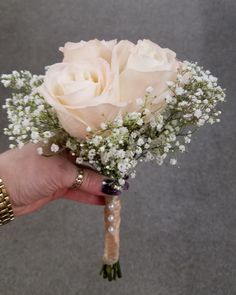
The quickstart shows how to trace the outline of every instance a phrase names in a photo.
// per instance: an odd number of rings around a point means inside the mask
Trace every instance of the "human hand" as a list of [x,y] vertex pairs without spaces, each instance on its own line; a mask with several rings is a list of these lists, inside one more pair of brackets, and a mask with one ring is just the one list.
[[78,171],[74,163],[74,158],[67,152],[49,157],[38,155],[37,150],[37,145],[30,143],[19,149],[8,150],[0,155],[0,175],[9,194],[15,216],[27,214],[37,210],[49,202],[60,198],[64,198],[90,204],[105,205],[105,196],[110,195],[119,195],[121,191],[114,189],[111,181],[98,173],[90,169],[84,169],[84,179],[80,189],[70,189],[77,175]]

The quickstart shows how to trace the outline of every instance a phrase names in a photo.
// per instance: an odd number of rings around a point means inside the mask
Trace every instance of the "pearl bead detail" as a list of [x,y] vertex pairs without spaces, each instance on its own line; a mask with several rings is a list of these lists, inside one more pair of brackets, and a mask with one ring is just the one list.
[[114,203],[110,203],[108,206],[109,210],[113,210],[115,207]]
[[112,222],[114,220],[114,216],[113,215],[109,215],[107,218],[109,222]]
[[115,230],[113,226],[109,226],[108,228],[108,232],[111,234],[115,234],[114,233]]

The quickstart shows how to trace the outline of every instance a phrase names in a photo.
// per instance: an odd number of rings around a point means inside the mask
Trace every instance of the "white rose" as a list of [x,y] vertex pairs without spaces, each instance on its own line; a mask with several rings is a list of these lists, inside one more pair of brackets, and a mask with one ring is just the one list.
[[72,43],[66,43],[65,47],[60,49],[64,54],[64,58],[63,62],[50,66],[45,76],[44,82],[38,90],[45,99],[56,111],[60,122],[63,128],[71,135],[78,138],[82,138],[86,136],[88,127],[95,129],[99,128],[102,122],[114,120],[115,117],[121,112],[121,108],[125,107],[127,103],[121,102],[113,86],[113,75],[110,68],[110,61],[112,53],[112,49],[116,41],[105,42],[105,41],[92,40],[88,42]]
[[[128,41],[120,41],[115,47],[114,45],[112,60],[112,68],[114,72],[119,72],[119,78],[116,77],[120,94],[119,93],[121,101],[130,101],[134,110],[136,108],[135,103],[137,98],[144,97],[147,87],[152,86],[153,90],[153,94],[158,97],[152,102],[156,107],[156,109],[164,107],[165,103],[164,97],[167,93],[168,89],[166,82],[169,81],[175,81],[177,76],[177,70],[180,65],[176,58],[176,54],[168,48],[162,48],[149,40],[139,40],[136,46]],[[130,104],[129,109],[130,111]]]

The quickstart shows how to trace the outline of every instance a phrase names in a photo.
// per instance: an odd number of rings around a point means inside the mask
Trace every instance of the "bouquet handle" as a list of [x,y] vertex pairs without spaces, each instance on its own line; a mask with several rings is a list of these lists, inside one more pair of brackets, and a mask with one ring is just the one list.
[[116,278],[121,278],[122,276],[119,260],[120,236],[119,237],[120,231],[120,223],[121,219],[120,215],[121,209],[121,202],[120,197],[116,196],[106,197],[106,204],[104,210],[104,219],[105,229],[104,246],[103,265],[100,273],[104,279],[108,279],[109,281],[116,280]]

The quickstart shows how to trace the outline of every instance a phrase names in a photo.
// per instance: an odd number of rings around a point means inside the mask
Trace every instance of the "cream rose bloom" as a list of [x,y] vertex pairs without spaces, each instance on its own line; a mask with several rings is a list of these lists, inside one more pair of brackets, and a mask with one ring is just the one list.
[[60,122],[63,128],[71,135],[78,138],[82,138],[86,136],[87,132],[87,127],[99,129],[102,122],[114,120],[117,115],[132,111],[138,110],[139,106],[136,103],[137,98],[143,97],[148,86],[152,86],[157,97],[153,103],[159,108],[163,107],[164,100],[163,96],[167,89],[166,81],[175,80],[178,63],[175,57],[175,53],[168,49],[163,49],[154,43],[148,40],[140,41],[135,46],[132,42],[126,41],[121,41],[117,44],[116,39],[108,42],[96,40],[92,40],[87,42],[83,41],[76,43],[67,43],[60,49],[64,54],[63,62],[50,66],[45,76],[44,82],[38,90],[45,99],[56,111]]
[[139,40],[136,46],[128,41],[122,41],[114,47],[112,59],[112,68],[114,72],[118,72],[117,80],[119,80],[119,90],[120,100],[132,102],[132,108],[135,109],[135,102],[137,98],[144,97],[147,87],[151,86],[153,89],[153,93],[157,98],[152,101],[154,109],[162,109],[165,105],[165,96],[168,92],[167,81],[175,81],[177,74],[177,70],[181,64],[176,58],[176,54],[168,48],[162,48],[149,40]]
[[110,68],[112,50],[117,41],[114,40],[109,42],[94,40],[86,42],[82,41],[78,43],[66,43],[64,48],[59,48],[64,54],[64,58],[63,62],[50,66],[45,76],[44,82],[38,90],[45,99],[56,111],[60,122],[63,128],[71,135],[78,138],[82,138],[86,136],[87,132],[87,127],[94,128],[99,128],[102,122],[113,120],[121,111],[122,108],[128,104],[120,101],[113,85],[114,76]]

